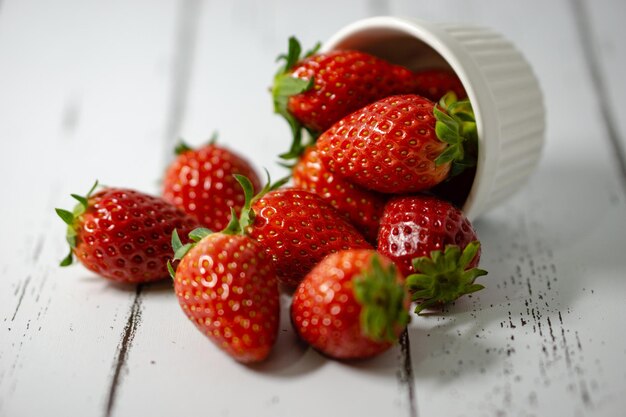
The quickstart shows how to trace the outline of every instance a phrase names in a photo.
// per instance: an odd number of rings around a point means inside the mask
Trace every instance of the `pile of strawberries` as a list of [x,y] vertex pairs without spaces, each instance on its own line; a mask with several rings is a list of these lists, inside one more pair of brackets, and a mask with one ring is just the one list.
[[478,143],[472,108],[456,75],[445,70],[415,72],[359,51],[317,52],[317,48],[301,56],[301,46],[293,37],[273,85],[274,110],[288,121],[294,138],[289,151],[282,155],[284,165],[290,168],[293,185],[285,187],[290,177],[271,184],[269,174],[265,186],[245,159],[211,141],[208,145],[194,150],[183,144],[176,149],[178,156],[166,171],[162,198],[127,189],[105,188],[95,192],[97,182],[86,196],[72,195],[78,202],[73,211],[56,210],[68,227],[67,238],[71,251],[61,265],[71,265],[74,256],[87,268],[108,279],[133,284],[173,277],[175,293],[186,316],[217,345],[241,363],[265,360],[276,340],[279,321],[279,291],[293,292],[290,320],[301,339],[329,357],[340,359],[366,358],[381,353],[395,343],[408,324],[411,301],[416,302],[415,312],[436,308],[483,287],[473,281],[487,272],[477,268],[480,256],[480,244],[470,222],[456,206],[465,200],[473,179]]

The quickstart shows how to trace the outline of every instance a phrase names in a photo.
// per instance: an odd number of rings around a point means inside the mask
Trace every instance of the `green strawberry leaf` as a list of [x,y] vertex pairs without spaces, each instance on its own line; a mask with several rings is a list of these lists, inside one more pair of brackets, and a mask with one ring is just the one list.
[[69,194],[79,203],[76,204],[71,212],[65,209],[55,208],[55,211],[67,226],[66,233],[66,240],[70,248],[69,254],[60,262],[60,266],[67,266],[72,264],[73,260],[73,251],[76,247],[77,243],[77,234],[76,230],[78,218],[88,209],[88,202],[91,196],[100,183],[96,180],[86,195],[82,196],[77,194]]
[[457,101],[457,97],[453,92],[449,92],[441,98],[438,104],[434,107],[433,112],[436,119],[435,131],[438,138],[449,145],[439,156],[435,161],[436,166],[449,163],[451,164],[449,177],[455,176],[461,173],[466,169],[476,165],[478,148],[478,136],[474,113],[471,104],[468,100]]
[[312,78],[308,80],[289,76],[287,77],[282,77],[277,80],[278,84],[276,84],[277,88],[280,93],[280,99],[287,99],[291,96],[307,91],[312,88],[314,83],[314,79]]
[[69,194],[76,200],[77,200],[82,208],[83,213],[85,209],[86,210],[88,206],[88,199],[83,196],[82,196],[75,194]]
[[463,147],[459,144],[455,144],[450,146],[439,155],[435,160],[435,165],[437,166],[458,160],[462,158]]
[[[212,231],[208,229],[204,228],[196,228],[190,232],[188,236],[191,241],[190,243],[183,244],[180,238],[176,229],[173,230],[171,240],[171,245],[174,252],[173,261],[180,260],[201,240],[212,233]],[[170,273],[171,276],[171,270]]]
[[174,229],[172,233],[171,242],[172,249],[176,252],[179,249],[184,245],[180,239],[180,238],[176,229]]
[[74,251],[70,250],[67,256],[61,261],[59,265],[62,267],[65,267],[71,265],[73,262],[73,252]]
[[463,138],[459,134],[460,127],[454,130],[445,124],[437,122],[435,130],[438,138],[442,141],[451,145],[456,145],[462,142]]
[[213,233],[210,229],[200,227],[193,230],[189,233],[188,237],[195,243],[199,242],[201,240],[207,236]]
[[282,71],[285,72],[289,70],[297,63],[300,58],[302,48],[300,43],[295,36],[291,36],[288,40],[288,53],[285,55],[279,55],[276,61],[284,60],[286,61]]
[[74,217],[73,213],[63,209],[58,208],[54,208],[56,212],[62,220],[69,226],[73,226],[74,222]]
[[175,147],[174,151],[176,155],[180,155],[186,152],[195,150],[191,147],[186,143],[185,143],[183,139],[180,139]]
[[305,58],[311,57],[312,56],[318,52],[321,47],[321,42],[317,42],[314,46],[314,47],[309,50],[305,52],[304,57]]
[[245,200],[239,218],[231,207],[231,219],[228,225],[222,232],[228,234],[245,234],[247,229],[254,223],[255,214],[252,205],[266,194],[271,191],[279,188],[289,181],[291,176],[287,176],[272,184],[269,172],[265,169],[267,181],[263,188],[258,194],[254,195],[254,189],[253,185],[249,179],[243,175],[235,174],[234,176],[241,186],[244,192]]
[[458,120],[445,113],[441,111],[436,107],[434,107],[433,112],[438,123],[436,124],[446,126],[448,129],[456,134],[459,134],[460,128]]
[[405,307],[406,290],[402,284],[397,282],[397,269],[393,263],[383,268],[378,255],[372,255],[370,266],[354,279],[354,294],[357,301],[362,306],[360,320],[362,333],[372,340],[380,342],[395,342],[397,338],[397,330],[406,326],[409,319],[409,315]]
[[453,91],[450,91],[440,98],[439,102],[439,106],[444,109],[448,111],[450,111],[451,107],[455,106],[458,101],[458,99],[456,95]]
[[451,302],[463,295],[472,293],[481,290],[484,286],[474,283],[475,279],[488,273],[480,268],[468,268],[480,249],[480,244],[477,240],[467,245],[463,251],[456,245],[447,245],[444,252],[440,251],[432,251],[429,257],[415,258],[412,262],[415,272],[406,278],[406,285],[412,296],[412,300],[419,302],[414,312],[418,314],[431,307]]
[[302,134],[303,126],[288,110],[288,104],[290,97],[309,91],[314,85],[314,78],[307,79],[303,79],[292,76],[291,72],[294,66],[302,59],[307,58],[316,53],[320,46],[319,42],[313,49],[306,52],[305,56],[301,58],[302,49],[298,40],[293,36],[289,38],[288,50],[287,54],[279,55],[277,61],[285,61],[284,65],[280,67],[275,75],[272,90],[272,95],[274,108],[274,112],[280,115],[286,120],[290,127],[293,139],[292,142],[292,147],[288,155],[292,156],[301,154],[302,144]]
[[175,271],[170,261],[171,260],[168,260],[166,266],[167,264],[167,269],[169,273],[171,278],[174,279],[175,279]]
[[[223,233],[232,235],[241,234],[245,233],[238,218],[234,208],[232,207],[230,208],[231,216],[230,220],[228,224],[222,232]],[[241,217],[247,217],[252,216],[250,215],[254,213],[251,209],[246,211],[242,210]]]
[[458,261],[459,265],[462,269],[466,269],[467,267],[472,261],[474,259],[480,248],[480,243],[477,241],[473,241],[468,244],[465,248]]

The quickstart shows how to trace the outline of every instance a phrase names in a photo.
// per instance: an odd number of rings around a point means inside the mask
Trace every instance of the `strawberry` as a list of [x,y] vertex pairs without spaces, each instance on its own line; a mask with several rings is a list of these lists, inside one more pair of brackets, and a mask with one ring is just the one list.
[[309,270],[327,255],[336,251],[355,248],[371,248],[362,235],[331,206],[318,196],[307,191],[295,189],[273,190],[253,203],[254,219],[249,234],[264,247],[275,263],[279,281],[284,284],[295,287]]
[[246,202],[242,210],[241,227],[263,247],[274,263],[279,282],[295,287],[311,268],[327,255],[340,250],[354,248],[372,248],[352,225],[342,218],[336,210],[318,196],[307,191],[289,188],[276,189],[286,182],[288,177],[272,185],[268,182],[261,192],[254,196],[251,183],[244,176],[236,176],[246,194]]
[[291,310],[291,316],[294,327],[301,338],[317,350],[331,357],[344,360],[367,358],[381,353],[389,348],[395,342],[408,323],[409,316],[410,298],[404,287],[403,277],[391,261],[372,250],[359,249],[338,252],[328,256],[311,270],[300,284],[294,294]]
[[73,263],[73,254],[87,268],[105,278],[124,283],[141,283],[166,278],[168,274],[166,266],[170,252],[169,242],[172,231],[176,228],[186,234],[200,225],[195,219],[164,200],[132,190],[116,188],[106,188],[92,195],[97,185],[97,181],[86,196],[72,195],[78,202],[73,212],[57,208],[57,213],[67,225],[67,240],[70,246],[70,253],[61,263],[62,267]]
[[366,190],[346,181],[330,172],[321,162],[315,144],[305,149],[293,168],[293,183],[295,187],[311,192],[319,196],[337,210],[340,215],[355,226],[361,232],[368,242],[374,243],[377,237],[379,224],[387,197],[385,195]]
[[275,272],[271,260],[254,240],[244,234],[234,211],[232,211],[232,221],[223,232],[213,233],[206,229],[196,229],[189,236],[195,242],[184,246],[175,231],[172,237],[172,246],[175,251],[175,260],[181,260],[175,272],[170,265],[170,272],[174,280],[174,289],[182,310],[201,332],[237,361],[244,363],[260,362],[267,357],[277,338],[279,319],[279,296]]
[[467,95],[461,82],[454,72],[448,70],[436,69],[417,72],[415,75],[416,86],[413,92],[429,99],[435,102],[439,101],[445,94],[451,91],[460,99],[465,99]]
[[427,308],[454,301],[461,296],[480,290],[484,286],[473,283],[476,278],[486,274],[486,271],[476,268],[480,259],[480,243],[471,224],[461,211],[450,203],[432,196],[419,195],[397,197],[390,200],[385,207],[378,236],[378,251],[392,259],[407,278],[407,284],[415,301],[419,302],[416,309],[418,313]]
[[246,160],[232,151],[215,144],[215,136],[209,144],[195,150],[181,142],[176,148],[177,157],[167,169],[163,185],[163,198],[178,207],[197,218],[203,226],[213,230],[221,230],[225,228],[229,221],[231,207],[238,211],[242,208],[244,201],[244,194],[232,174],[239,174],[247,176],[252,182],[256,190],[260,190],[260,182],[254,170]]
[[466,101],[457,102],[453,94],[448,94],[436,105],[428,99],[415,95],[405,95],[388,97],[371,104],[342,119],[318,138],[317,145],[320,159],[329,170],[364,188],[385,193],[409,193],[428,189],[457,174],[467,167],[475,164],[475,156],[470,152],[465,152],[464,145],[469,142],[472,150],[477,148],[476,128],[470,103]]
[[315,135],[323,132],[343,117],[365,105],[387,96],[395,94],[408,93],[414,90],[416,81],[413,73],[409,70],[363,52],[347,50],[318,53],[319,44],[300,59],[301,47],[296,38],[290,37],[288,54],[280,56],[285,62],[276,75],[272,92],[275,112],[285,117],[292,129],[293,135],[299,137],[302,126]]

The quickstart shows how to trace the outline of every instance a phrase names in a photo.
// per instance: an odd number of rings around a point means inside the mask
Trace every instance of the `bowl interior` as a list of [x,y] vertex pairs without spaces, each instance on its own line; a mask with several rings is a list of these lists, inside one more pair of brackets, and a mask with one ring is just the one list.
[[417,38],[397,29],[389,28],[371,28],[363,31],[356,32],[341,40],[337,44],[333,45],[332,49],[353,49],[369,53],[376,56],[384,59],[395,64],[402,65],[414,71],[429,69],[447,69],[452,71],[451,67],[445,59],[436,51],[430,46]]

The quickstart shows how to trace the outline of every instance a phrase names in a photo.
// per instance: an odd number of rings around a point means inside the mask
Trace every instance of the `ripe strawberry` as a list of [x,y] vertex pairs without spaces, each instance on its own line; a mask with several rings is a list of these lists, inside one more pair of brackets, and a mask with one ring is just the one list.
[[260,190],[260,182],[256,173],[247,161],[232,151],[216,145],[214,139],[208,144],[195,150],[183,143],[179,144],[176,149],[177,157],[167,170],[163,184],[163,198],[178,207],[197,218],[203,226],[213,230],[223,230],[229,222],[231,206],[238,212],[242,207],[244,202],[244,194],[232,174],[239,174],[247,176],[252,182],[256,190]]
[[465,151],[463,143],[468,142],[476,149],[476,129],[469,101],[457,102],[452,93],[443,98],[438,106],[429,100],[416,95],[405,95],[388,97],[367,106],[344,118],[319,137],[317,144],[320,158],[329,170],[364,188],[385,193],[409,193],[428,189],[442,182],[450,175],[456,175],[467,167],[475,164],[475,155]]
[[361,232],[368,242],[375,243],[377,237],[379,224],[387,197],[385,195],[366,190],[342,179],[331,172],[323,165],[319,159],[318,152],[315,145],[305,149],[293,169],[293,183],[295,187],[311,192],[319,196],[336,209],[341,216],[351,223]]
[[410,298],[404,287],[403,277],[391,261],[372,250],[360,249],[337,252],[325,258],[302,281],[295,292],[291,308],[291,316],[294,327],[301,338],[317,350],[331,357],[339,359],[359,359],[373,356],[383,352],[395,343],[408,322],[409,316]]
[[362,235],[335,210],[318,196],[306,191],[294,189],[282,189],[270,192],[254,203],[253,208],[255,215],[250,234],[254,238],[263,246],[274,261],[279,281],[290,286],[296,286],[309,270],[327,255],[336,251],[354,248],[371,248]]
[[385,207],[378,236],[378,251],[393,260],[407,278],[407,284],[415,300],[420,302],[416,309],[418,313],[424,309],[453,301],[462,296],[482,289],[483,285],[473,284],[476,278],[486,274],[486,271],[476,268],[480,259],[480,244],[473,227],[461,211],[449,203],[431,196],[418,195],[392,198]]
[[343,117],[365,105],[387,96],[395,94],[408,93],[414,90],[416,81],[413,73],[407,69],[360,51],[335,51],[316,54],[319,44],[300,59],[301,47],[298,41],[293,37],[289,39],[289,54],[279,56],[286,61],[276,75],[272,92],[274,101],[275,112],[286,118],[290,125],[295,136],[299,137],[302,126],[314,134],[321,133]]
[[311,268],[327,255],[340,250],[355,248],[371,248],[360,233],[337,213],[335,209],[318,196],[307,191],[294,189],[276,189],[285,183],[286,179],[270,186],[269,182],[260,193],[254,197],[251,185],[245,177],[237,176],[246,194],[246,203],[242,211],[241,227],[263,247],[274,263],[279,282],[295,287]]
[[449,70],[436,69],[417,72],[415,75],[416,86],[413,92],[429,99],[435,102],[439,101],[445,94],[451,91],[460,99],[468,97],[460,80],[455,73]]
[[164,200],[131,190],[115,188],[106,188],[92,195],[97,185],[97,181],[86,196],[72,195],[79,202],[72,212],[57,208],[56,212],[68,226],[67,233],[67,240],[70,246],[70,254],[61,262],[62,266],[71,265],[74,254],[86,268],[104,277],[115,281],[127,283],[140,283],[166,278],[168,274],[166,266],[170,253],[169,241],[172,231],[176,228],[185,234],[199,226],[195,219]]
[[196,229],[190,234],[193,244],[182,245],[176,232],[172,237],[172,245],[175,251],[175,259],[181,259],[175,273],[172,267],[170,271],[174,280],[174,288],[183,311],[199,330],[233,358],[242,363],[258,362],[265,359],[276,341],[279,321],[279,295],[275,273],[271,260],[254,240],[245,235],[233,210],[231,223],[223,232],[212,233],[207,229]]

